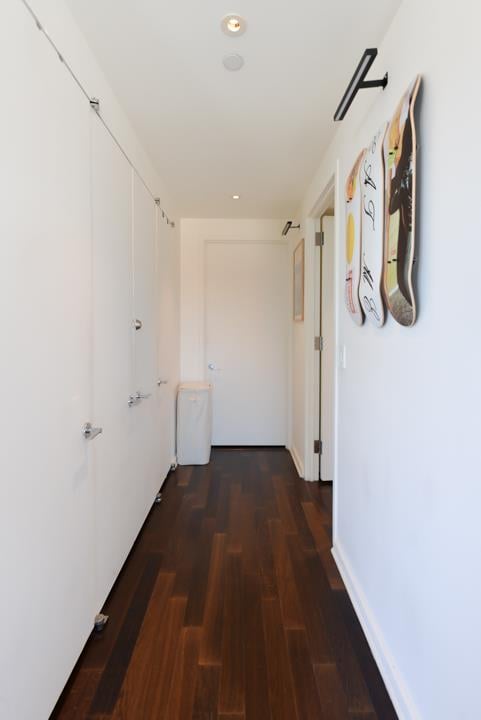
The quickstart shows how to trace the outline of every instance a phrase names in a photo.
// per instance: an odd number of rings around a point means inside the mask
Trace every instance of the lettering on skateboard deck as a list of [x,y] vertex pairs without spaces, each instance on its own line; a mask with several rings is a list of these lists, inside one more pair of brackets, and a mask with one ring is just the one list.
[[360,170],[365,153],[364,149],[359,155],[347,179],[345,191],[346,213],[346,263],[345,286],[345,298],[346,306],[352,318],[357,325],[362,325],[364,319],[359,297],[359,288],[361,272],[361,193]]
[[367,319],[377,327],[381,327],[384,323],[385,317],[384,306],[381,291],[383,268],[384,218],[384,167],[383,144],[387,123],[385,123],[375,135],[364,155],[360,171],[362,199],[361,244],[361,274],[359,290],[360,301]]

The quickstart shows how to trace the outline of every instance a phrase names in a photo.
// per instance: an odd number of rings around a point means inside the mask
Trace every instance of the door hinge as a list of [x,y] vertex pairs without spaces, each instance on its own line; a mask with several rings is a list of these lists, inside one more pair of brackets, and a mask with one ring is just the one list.
[[318,351],[322,351],[324,348],[324,341],[322,336],[317,336],[314,338],[314,342],[315,350]]
[[314,440],[314,454],[322,454],[322,441],[318,440]]
[[323,243],[323,239],[322,237],[323,233],[321,232],[316,232],[315,235],[315,245],[316,247],[320,247]]

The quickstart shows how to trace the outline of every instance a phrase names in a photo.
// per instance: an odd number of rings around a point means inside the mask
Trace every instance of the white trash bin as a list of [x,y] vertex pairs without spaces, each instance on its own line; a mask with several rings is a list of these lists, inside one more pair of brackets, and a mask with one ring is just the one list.
[[212,435],[212,401],[211,384],[204,382],[187,382],[178,385],[177,406],[177,461],[179,465],[204,465],[209,463],[210,458]]

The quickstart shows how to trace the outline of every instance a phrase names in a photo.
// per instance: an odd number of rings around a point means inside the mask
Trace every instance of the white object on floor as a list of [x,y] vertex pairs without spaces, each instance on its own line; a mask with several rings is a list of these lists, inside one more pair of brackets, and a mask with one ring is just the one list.
[[186,382],[179,385],[178,389],[177,412],[177,456],[179,465],[200,465],[209,464],[210,458],[212,435],[212,399],[211,384],[203,382]]

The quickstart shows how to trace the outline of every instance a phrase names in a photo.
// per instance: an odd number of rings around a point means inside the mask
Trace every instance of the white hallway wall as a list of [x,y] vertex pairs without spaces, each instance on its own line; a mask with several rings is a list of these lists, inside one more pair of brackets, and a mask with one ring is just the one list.
[[[161,199],[162,205],[173,219],[176,215],[176,209],[164,179],[159,176],[122,107],[118,101],[102,69],[98,63],[87,42],[63,0],[29,0],[30,5],[51,37],[64,53],[67,60],[90,95],[99,99],[101,104],[101,114],[137,169],[152,191]],[[6,6],[13,2],[21,2],[21,0],[4,0]]]
[[[1,119],[4,167],[0,176],[5,207],[2,217],[1,245],[4,274],[2,305],[8,315],[1,376],[7,378],[1,459],[2,577],[5,581],[2,614],[9,619],[1,635],[0,717],[20,719],[47,718],[90,632],[98,605],[94,584],[97,560],[95,553],[97,478],[92,470],[99,445],[90,445],[82,438],[82,424],[91,418],[91,386],[86,379],[92,361],[90,312],[91,294],[92,197],[91,126],[104,129],[20,0],[4,0],[0,10],[2,33],[0,75],[12,103]],[[40,0],[32,3],[39,18],[89,92],[101,99],[101,114],[119,138],[130,157],[169,212],[173,212],[162,183],[151,166],[82,37],[61,0]],[[159,297],[162,304],[178,307],[179,253],[172,228],[163,237],[161,259],[170,265]],[[179,318],[175,311],[169,328],[170,338],[160,352],[174,389],[179,375]],[[139,528],[162,480],[159,473],[154,491],[133,477],[135,497],[144,503],[144,513],[133,533]],[[63,362],[63,371],[51,359],[64,358],[70,336],[78,364]],[[117,505],[105,503],[106,513],[118,518],[117,508],[127,497],[122,491],[116,496]],[[173,422],[159,434],[159,446],[168,432],[171,456],[173,452]],[[115,170],[112,166],[104,184],[110,188]],[[149,447],[148,459],[159,454],[154,442]],[[17,667],[27,668],[28,689]],[[147,196],[150,218],[154,219],[154,202]],[[116,255],[111,253],[112,274],[117,272]],[[174,392],[170,394],[171,420],[174,413]],[[130,327],[130,316],[119,319]],[[54,418],[61,427],[52,431]],[[118,210],[129,204],[122,198]]]
[[477,90],[481,57],[478,35],[481,21],[481,6],[473,0],[461,0],[455,5],[434,0],[405,0],[382,43],[371,77],[390,72],[386,91],[362,91],[342,123],[307,193],[300,213],[303,233],[312,247],[314,227],[313,208],[339,163],[338,202],[346,176],[358,152],[393,111],[402,93],[417,72],[423,75],[419,137],[418,291],[419,319],[412,329],[403,328],[390,318],[384,328],[356,327],[344,309],[342,291],[344,220],[338,213],[338,283],[339,341],[347,349],[347,368],[338,372],[338,467],[335,488],[335,552],[401,718],[474,720],[479,717],[481,664],[478,643],[481,634],[479,558],[481,554],[480,512],[481,494],[479,457],[481,340],[479,308],[479,268],[481,264],[481,216],[479,199],[481,147],[479,136],[480,99]]
[[[100,114],[151,192],[160,199],[161,205],[173,222],[177,219],[177,209],[164,178],[159,175],[138,137],[74,18],[63,0],[29,0],[30,5],[49,35],[64,54],[65,58],[90,96],[100,99]],[[172,418],[166,430],[173,460],[175,455],[175,423],[176,389],[180,376],[180,224],[177,220],[173,231],[164,227],[160,227],[161,244],[158,292],[162,322],[159,353],[159,372],[169,383],[170,406]],[[5,0],[5,21],[8,25],[8,13],[22,0]]]
[[[176,221],[177,209],[164,178],[160,176],[143,146],[82,33],[68,8],[63,0],[29,0],[30,5],[51,37],[64,54],[65,58],[89,94],[99,99],[101,115],[141,177],[155,196],[160,198],[161,204],[171,220]],[[167,431],[173,459],[175,454],[175,422],[176,388],[180,375],[180,311],[179,304],[180,282],[180,225],[177,220],[174,232],[161,228],[161,251],[158,288],[163,336],[160,340],[159,356],[160,360],[159,370],[163,377],[168,378],[172,421]],[[8,16],[8,8],[22,0],[5,0],[5,10]],[[169,342],[164,338],[169,335]]]

